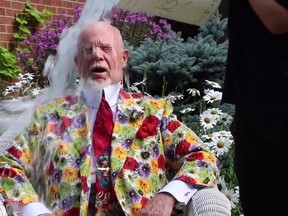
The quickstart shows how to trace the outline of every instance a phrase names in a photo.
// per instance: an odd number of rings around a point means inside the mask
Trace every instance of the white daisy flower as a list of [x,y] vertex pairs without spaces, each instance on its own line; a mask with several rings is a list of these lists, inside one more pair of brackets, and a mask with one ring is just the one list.
[[35,88],[31,90],[31,94],[32,96],[36,96],[40,94],[42,91],[43,90],[39,88]]
[[22,79],[24,80],[20,80],[19,82],[22,86],[30,83],[30,81],[28,80]]
[[203,97],[204,101],[207,101],[207,103],[212,103],[216,101],[220,101],[222,98],[222,92],[216,91],[215,91],[212,89],[207,89],[209,90],[205,90],[204,93],[207,94]]
[[182,110],[179,112],[183,114],[194,111],[196,109],[192,108],[186,108]]
[[27,80],[33,80],[34,74],[30,73],[21,74],[20,72],[19,77],[20,79]]
[[145,86],[146,84],[147,77],[146,79],[145,77],[142,81],[138,82],[135,82],[131,85],[134,86],[136,86],[134,87],[141,85]]
[[211,140],[210,144],[209,142],[208,144],[211,149],[217,155],[215,156],[219,156],[223,155],[229,151],[231,144],[231,143],[228,138],[224,137],[213,137]]
[[238,193],[239,195],[239,186],[236,186],[235,189],[235,193]]
[[172,102],[170,103],[175,103],[176,101],[181,100],[185,97],[184,96],[183,94],[174,95],[170,94],[166,97]]
[[216,119],[219,120],[223,114],[223,112],[218,108],[210,108],[205,111],[206,112],[207,112],[214,116],[215,116]]
[[228,190],[221,191],[229,200],[232,208],[235,208],[237,203],[239,203],[239,194],[236,190],[234,193],[234,191],[230,189],[226,189]]
[[215,133],[211,133],[209,134],[205,134],[200,137],[204,140],[211,140],[214,136],[215,138]]
[[216,88],[221,89],[222,87],[217,83],[212,81],[206,80],[205,81],[214,88]]
[[179,94],[175,96],[177,100],[181,100],[185,97],[184,96],[183,94]]
[[200,96],[200,91],[198,89],[194,88],[190,88],[186,90],[190,93],[188,94],[191,94],[194,98],[196,95]]
[[2,94],[4,96],[6,96],[14,92],[15,92],[14,86],[10,86],[6,87],[6,88]]
[[233,141],[234,143],[234,138],[231,132],[232,131],[218,131],[220,132],[215,132],[215,137],[226,137],[232,145]]
[[219,176],[219,178],[217,180],[217,186],[220,191],[224,191],[227,190],[227,185],[225,180],[223,176]]
[[228,137],[232,134],[230,133],[232,132],[223,130],[221,131],[217,131],[215,132],[215,136],[220,137],[218,136]]
[[23,85],[20,81],[18,83],[17,81],[14,85],[15,88],[21,88]]
[[130,89],[132,92],[141,93],[141,91],[135,86],[131,86]]
[[205,112],[201,114],[200,115],[200,122],[201,126],[205,129],[203,130],[211,129],[217,124],[217,120],[216,120],[215,116],[214,116],[209,113],[205,113]]
[[130,112],[130,117],[134,119],[138,118],[144,111],[144,108],[143,107],[138,105],[139,104],[136,104],[134,105],[129,108]]
[[227,113],[222,113],[221,117],[221,121],[222,121],[224,125],[230,125],[233,119],[233,117]]

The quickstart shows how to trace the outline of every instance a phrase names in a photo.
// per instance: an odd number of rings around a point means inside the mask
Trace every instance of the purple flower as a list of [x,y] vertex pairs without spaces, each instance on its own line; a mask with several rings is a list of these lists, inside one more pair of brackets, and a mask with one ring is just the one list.
[[118,176],[119,175],[120,169],[117,170],[111,173],[111,180],[114,185],[117,175]]
[[70,135],[67,131],[64,131],[61,135],[61,139],[67,143],[70,143],[72,141]]
[[171,144],[173,145],[170,145],[168,149],[165,150],[165,155],[167,159],[167,160],[172,161],[176,161],[175,146],[175,144]]
[[62,176],[62,171],[58,169],[56,169],[56,171],[55,169],[51,180],[53,182],[51,183],[59,184],[61,182]]
[[162,118],[160,128],[161,131],[163,131],[167,130],[168,124],[168,119],[165,117],[166,118]]
[[71,196],[69,196],[61,202],[61,207],[59,207],[63,210],[66,210],[72,207],[72,201],[73,201]]
[[80,114],[82,115],[79,115],[73,118],[72,121],[72,125],[76,128],[78,129],[83,127],[86,121],[85,115],[84,114]]
[[152,148],[152,156],[154,157],[158,157],[159,155],[159,147],[157,143],[155,143]]
[[150,168],[149,164],[145,163],[140,163],[139,162],[138,167],[136,170],[139,176],[140,175],[141,177],[145,177],[147,178],[149,177],[151,168]]
[[16,174],[15,179],[18,183],[24,183],[25,181],[24,177],[19,175],[17,175]]
[[57,113],[48,113],[46,117],[47,117],[48,120],[54,123],[58,121],[59,119],[59,114]]
[[76,19],[79,19],[82,11],[82,6],[76,6],[74,9],[74,11]]
[[206,162],[202,161],[198,161],[197,164],[199,167],[208,167],[208,164]]
[[131,203],[135,203],[139,201],[140,199],[140,197],[138,193],[132,188],[128,193],[129,197],[129,198],[131,201]]
[[121,112],[118,112],[116,118],[116,120],[120,122],[122,124],[126,123],[128,120],[128,116]]
[[154,17],[156,16],[151,16],[145,13],[136,13],[125,11],[115,7],[112,12],[112,24],[119,28],[122,34],[124,39],[134,46],[137,46],[148,37],[155,39],[165,39],[170,33],[168,32],[172,31],[171,26],[165,19],[161,19]]
[[132,144],[133,140],[132,138],[127,138],[127,140],[126,138],[122,144],[122,146],[126,148],[130,148],[131,144]]
[[79,168],[80,166],[81,160],[82,159],[78,158],[76,159],[72,162],[72,166],[76,168]]

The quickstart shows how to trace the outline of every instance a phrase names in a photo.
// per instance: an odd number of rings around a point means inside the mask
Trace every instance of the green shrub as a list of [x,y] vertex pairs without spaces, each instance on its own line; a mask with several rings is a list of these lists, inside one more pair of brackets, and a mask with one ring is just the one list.
[[6,77],[16,78],[17,76],[21,70],[18,64],[19,63],[19,59],[11,52],[7,49],[3,47],[0,46],[0,78],[8,78]]

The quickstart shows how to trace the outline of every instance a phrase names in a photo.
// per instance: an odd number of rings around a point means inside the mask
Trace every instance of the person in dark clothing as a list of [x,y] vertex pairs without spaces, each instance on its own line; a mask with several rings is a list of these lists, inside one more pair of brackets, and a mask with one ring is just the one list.
[[235,104],[235,114],[231,127],[231,131],[235,139],[235,161],[236,173],[239,183],[240,201],[245,216],[281,215],[286,211],[287,198],[283,198],[288,192],[287,182],[284,177],[288,166],[288,142],[286,136],[288,129],[288,109],[287,105],[288,97],[287,85],[288,81],[288,0],[229,0],[228,31],[229,46],[222,102],[226,103]]

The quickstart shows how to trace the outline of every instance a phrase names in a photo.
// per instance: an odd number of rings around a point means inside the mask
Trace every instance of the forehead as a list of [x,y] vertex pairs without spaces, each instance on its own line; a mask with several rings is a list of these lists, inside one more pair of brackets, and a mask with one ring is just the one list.
[[107,24],[97,23],[99,24],[93,24],[89,25],[83,30],[81,40],[82,43],[97,43],[114,45],[118,43],[118,41],[116,35],[115,29],[113,29],[113,27]]

